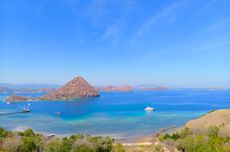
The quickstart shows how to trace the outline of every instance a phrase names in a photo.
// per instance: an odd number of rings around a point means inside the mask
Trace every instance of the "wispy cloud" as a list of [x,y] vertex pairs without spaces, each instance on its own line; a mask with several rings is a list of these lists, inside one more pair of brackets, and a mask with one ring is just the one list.
[[170,20],[171,24],[172,23],[176,21],[176,12],[179,7],[183,5],[182,1],[177,1],[163,8],[161,11],[154,15],[141,26],[133,36],[131,39],[131,42],[133,42],[135,41],[141,36],[148,32],[150,28],[154,28],[152,27],[158,23],[158,21],[163,20]]
[[220,29],[228,28],[230,25],[230,16],[227,16],[227,17],[220,19],[218,20],[220,21],[213,23],[215,24],[212,24],[207,27],[205,27],[207,28],[202,31],[205,33],[206,33],[214,31]]
[[203,8],[199,10],[199,13],[203,13],[208,11],[208,10],[212,9],[214,5],[219,1],[217,0],[209,0],[209,1],[205,3],[206,4],[202,7]]
[[79,18],[76,24],[78,29],[80,24],[81,27],[83,24],[87,23],[88,31],[85,32],[89,34],[90,37],[90,33],[97,38],[96,40],[101,42],[103,41],[107,41],[112,44],[115,44],[122,39],[123,33],[128,17],[131,13],[133,8],[134,1],[130,0],[123,1],[123,0],[112,1],[102,0],[93,0],[86,2],[80,6],[79,5],[79,1],[77,0],[63,0],[71,10],[76,18],[80,16],[81,17],[80,21]]
[[121,38],[123,34],[123,32],[126,26],[127,17],[128,15],[126,14],[124,15],[115,22],[112,24],[110,24],[105,27],[103,32],[101,36],[101,40],[104,41],[109,40],[114,43],[118,43],[118,42]]
[[164,55],[169,54],[169,51],[167,50],[156,50],[158,51],[154,50],[156,51],[148,51],[150,52],[146,54],[142,54],[139,58],[139,61],[144,62],[150,62],[156,60],[157,60],[163,56],[166,56]]
[[209,42],[203,43],[200,45],[196,47],[190,49],[185,52],[192,53],[198,53],[211,52],[215,51],[216,52],[225,51],[230,49],[230,45],[229,43],[225,41],[220,41],[222,42]]
[[[129,19],[129,17],[133,10],[135,2],[133,1],[128,0],[124,1],[122,0],[120,1],[110,2],[103,0],[98,0],[100,1],[94,0],[90,5],[88,12],[93,15],[90,19],[94,20],[94,24],[99,25],[99,26],[102,30],[101,36],[97,38],[102,41],[106,41],[109,40],[111,44],[116,44],[121,40],[123,35],[124,35],[124,31],[126,27],[127,22]],[[117,15],[112,14],[111,16],[111,11],[113,11],[110,5],[115,6],[119,6],[119,10],[115,10],[117,11]],[[109,14],[111,19],[104,20],[106,19]]]
[[118,36],[121,30],[121,27],[122,25],[118,23],[116,24],[114,24],[106,27],[105,30],[105,31],[102,36],[102,39],[105,40],[112,38],[114,38]]

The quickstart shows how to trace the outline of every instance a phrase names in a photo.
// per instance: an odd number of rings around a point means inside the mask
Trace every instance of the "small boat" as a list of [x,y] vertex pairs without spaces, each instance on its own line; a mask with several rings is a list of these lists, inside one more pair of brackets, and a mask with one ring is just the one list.
[[151,107],[147,107],[143,110],[148,111],[152,111],[156,109]]
[[10,102],[7,102],[7,104],[10,104]]
[[56,115],[61,115],[63,113],[61,112],[55,112]]
[[55,136],[55,134],[50,134],[46,137],[51,138]]
[[31,111],[28,109],[23,109],[23,111],[21,112],[25,113],[29,113]]
[[30,111],[30,109],[25,107],[22,111],[24,113],[29,113]]

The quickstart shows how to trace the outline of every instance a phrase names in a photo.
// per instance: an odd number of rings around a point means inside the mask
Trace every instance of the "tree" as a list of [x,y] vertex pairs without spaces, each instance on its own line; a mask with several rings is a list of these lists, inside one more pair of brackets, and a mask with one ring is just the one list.
[[34,152],[38,150],[39,148],[35,143],[31,137],[23,137],[23,143],[20,148],[20,151],[23,152]]

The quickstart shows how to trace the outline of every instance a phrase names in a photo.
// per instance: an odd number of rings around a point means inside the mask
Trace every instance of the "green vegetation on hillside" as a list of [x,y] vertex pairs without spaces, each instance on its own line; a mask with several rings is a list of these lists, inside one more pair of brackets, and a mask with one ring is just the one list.
[[230,152],[230,137],[225,136],[220,134],[219,132],[219,128],[214,126],[210,126],[207,132],[201,133],[196,133],[192,132],[189,128],[185,128],[182,130],[178,132],[171,135],[167,134],[161,135],[159,138],[160,141],[166,144],[177,147],[178,150],[186,152]]
[[[33,129],[28,129],[22,132],[20,131],[8,131],[0,127],[0,152],[125,152],[123,145],[118,143],[115,143],[114,139],[107,137],[93,137],[89,135],[76,134],[69,137],[60,138],[54,137],[47,137],[41,134],[34,133]],[[132,146],[126,147],[126,151],[153,151],[164,152],[163,147],[172,151],[176,148],[180,151],[185,152],[230,152],[230,137],[223,135],[219,133],[219,128],[214,126],[210,126],[207,132],[200,133],[196,133],[192,132],[189,128],[185,128],[175,133],[171,134],[166,134],[160,135],[159,139],[161,144],[159,145],[136,146]]]
[[121,144],[115,143],[114,139],[112,139],[108,137],[93,137],[89,135],[85,136],[81,134],[73,135],[69,137],[61,138],[52,137],[52,138],[45,137],[44,135],[34,133],[32,129],[28,129],[23,132],[15,131],[8,131],[0,127],[0,152],[124,152],[124,148]]

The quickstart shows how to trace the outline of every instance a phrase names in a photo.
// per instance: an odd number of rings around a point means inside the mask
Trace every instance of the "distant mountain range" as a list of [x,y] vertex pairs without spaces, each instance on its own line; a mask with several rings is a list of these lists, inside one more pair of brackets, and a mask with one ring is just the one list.
[[98,87],[95,88],[99,91],[105,91],[109,92],[114,91],[135,91],[133,90],[142,91],[149,91],[153,90],[151,91],[157,90],[155,91],[159,90],[157,91],[161,90],[165,90],[169,89],[169,88],[161,86],[155,85],[143,85],[133,86],[129,85],[117,86],[110,85],[106,86],[102,86]]
[[107,92],[116,91],[132,91],[133,89],[133,87],[129,85],[119,86],[115,86],[110,85],[106,86],[94,87],[99,91],[103,91]]
[[0,93],[8,93],[6,94],[11,93],[15,92],[14,91],[13,89],[10,89],[6,87],[0,86]]
[[[0,83],[0,93],[28,93],[47,92],[53,92],[59,88],[61,87],[61,85],[51,84],[14,84]],[[165,90],[168,88],[154,85],[144,85],[134,86],[128,85],[118,86],[110,85],[106,85],[104,86],[95,86],[95,89],[98,91],[112,92],[115,91],[132,91],[137,90],[141,91],[160,90]]]
[[9,88],[12,89],[33,89],[48,88],[57,88],[61,87],[61,85],[55,84],[17,84],[1,83],[0,81],[0,86],[3,87]]
[[60,87],[60,85],[52,84],[12,84],[4,83],[0,83],[0,93],[10,94],[15,93],[30,93],[47,92],[52,92],[56,90],[56,89]]
[[[128,85],[119,85],[121,86],[112,85],[94,86],[94,88],[98,91],[103,91],[107,92],[120,91],[157,91],[173,89],[174,90],[230,90],[228,89],[220,88],[214,87],[216,88],[174,88],[170,88],[158,85],[152,85],[146,84],[148,85],[138,85],[134,86]],[[53,92],[59,88],[61,87],[61,85],[53,84],[16,84],[0,83],[0,93],[28,93],[47,92]]]

